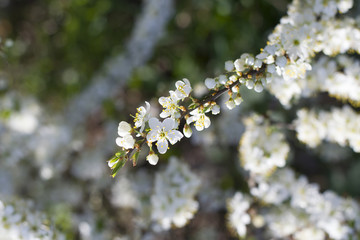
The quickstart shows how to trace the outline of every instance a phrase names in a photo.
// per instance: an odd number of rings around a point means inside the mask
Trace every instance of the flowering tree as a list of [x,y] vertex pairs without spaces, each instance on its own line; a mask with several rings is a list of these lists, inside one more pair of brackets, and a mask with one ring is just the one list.
[[[78,128],[87,116],[91,116],[104,99],[116,97],[116,86],[122,86],[113,79],[129,77],[132,68],[138,67],[151,56],[151,49],[159,38],[172,11],[173,3],[169,0],[154,0],[146,2],[129,41],[126,52],[109,61],[105,67],[107,74],[97,76],[89,87],[71,101],[68,108],[52,122],[45,118],[40,122],[42,110],[36,102],[26,100],[19,112],[3,120],[3,139],[7,144],[2,151],[7,160],[3,169],[14,171],[15,163],[26,163],[25,159],[30,156],[38,160],[26,174],[14,178],[25,179],[34,171],[39,172],[41,179],[33,183],[50,191],[54,198],[62,198],[65,194],[70,205],[54,204],[52,199],[40,199],[41,194],[34,194],[34,200],[55,215],[56,226],[63,231],[64,235],[48,226],[44,218],[30,212],[24,213],[20,200],[0,202],[0,215],[4,226],[0,231],[9,238],[48,239],[74,238],[76,231],[81,239],[166,239],[171,229],[181,228],[192,221],[198,211],[213,213],[226,209],[226,223],[233,237],[257,239],[360,239],[360,206],[355,197],[345,197],[308,179],[294,163],[296,158],[305,158],[297,149],[310,150],[326,159],[336,162],[350,154],[356,159],[360,150],[360,130],[358,109],[360,98],[360,66],[357,58],[360,51],[360,18],[349,12],[354,4],[352,0],[294,0],[288,7],[287,13],[268,37],[268,42],[259,52],[242,54],[238,59],[225,61],[223,74],[206,78],[203,84],[195,87],[189,78],[178,80],[168,95],[144,103],[131,113],[132,121],[120,121],[115,139],[118,150],[108,162],[114,182],[108,177],[99,177],[106,172],[100,160],[102,153],[111,151],[114,140],[112,133],[116,127],[112,121],[104,128],[109,140],[87,145],[79,140],[86,137],[86,129]],[[217,122],[220,126],[214,142],[220,145],[223,138],[228,144],[234,135],[240,137],[239,129],[243,131],[238,147],[239,157],[238,165],[229,167],[242,179],[231,188],[216,188],[210,169],[200,171],[187,165],[185,151],[172,156],[179,142],[207,142],[210,135],[202,135],[216,130],[210,128]],[[252,100],[246,96],[270,94],[280,103],[261,112],[243,106]],[[8,195],[23,186],[4,173],[4,179],[15,186],[8,189]],[[151,165],[158,165],[163,168],[154,172],[144,170],[144,159]],[[328,93],[326,101],[316,108],[314,97]],[[127,230],[123,236],[114,230],[120,221]],[[196,235],[199,239],[221,237],[207,232]],[[15,152],[10,146],[19,142],[23,144],[23,151]],[[37,229],[27,224],[26,217],[37,219]],[[68,160],[72,153],[80,156],[74,163]],[[123,212],[115,214],[118,209],[133,209],[133,213]],[[82,209],[80,214],[75,214],[69,205]],[[81,191],[89,182],[93,184],[83,195]],[[127,162],[136,167],[131,175]],[[62,174],[70,177],[63,182],[59,181]],[[44,148],[35,148],[33,142],[44,145]],[[91,205],[79,208],[87,200]],[[77,231],[65,223],[77,225]],[[121,214],[125,214],[127,219],[121,222]],[[221,162],[227,156],[221,151]],[[49,137],[57,140],[53,143],[48,141]],[[69,143],[72,149],[64,150]],[[183,16],[182,25],[188,19]],[[309,105],[304,99],[311,99]]]

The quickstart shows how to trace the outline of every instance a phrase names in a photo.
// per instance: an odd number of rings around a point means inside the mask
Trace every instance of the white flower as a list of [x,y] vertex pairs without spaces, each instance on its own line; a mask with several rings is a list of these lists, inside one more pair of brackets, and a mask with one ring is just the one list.
[[188,97],[192,89],[190,83],[188,79],[184,78],[183,77],[183,81],[180,80],[175,83],[177,90],[175,92],[176,96],[180,99],[182,100],[187,97]]
[[172,91],[169,91],[170,95],[169,97],[161,97],[159,98],[159,102],[163,107],[164,108],[160,115],[160,117],[165,118],[170,117],[175,118],[175,119],[180,117],[181,115],[179,111],[178,101],[180,100],[177,95],[176,92]]
[[156,165],[159,159],[158,155],[156,154],[152,151],[151,150],[149,154],[146,158],[146,160],[152,165]]
[[146,106],[146,110],[142,105],[141,107],[137,108],[137,112],[135,116],[134,123],[136,128],[139,128],[140,126],[140,134],[144,129],[146,121],[148,121],[149,117],[150,105],[146,100],[145,102]]
[[210,117],[207,117],[203,111],[199,110],[199,108],[198,108],[190,112],[190,113],[192,116],[187,119],[187,124],[189,124],[193,122],[195,122],[195,124],[194,125],[197,131],[201,131],[205,128],[207,128],[209,127],[211,122],[209,118]]
[[134,148],[135,140],[131,134],[131,129],[132,129],[130,124],[124,121],[121,121],[119,124],[118,129],[118,133],[120,137],[116,138],[116,143],[117,145],[126,149],[130,149]]
[[162,123],[156,118],[151,118],[149,121],[149,125],[151,129],[147,136],[147,139],[149,142],[153,142],[157,141],[156,145],[159,152],[159,153],[163,154],[167,151],[168,147],[168,140],[169,140],[171,144],[174,144],[178,141],[183,137],[183,135],[180,131],[174,130],[176,124],[174,119],[170,118],[165,119]]

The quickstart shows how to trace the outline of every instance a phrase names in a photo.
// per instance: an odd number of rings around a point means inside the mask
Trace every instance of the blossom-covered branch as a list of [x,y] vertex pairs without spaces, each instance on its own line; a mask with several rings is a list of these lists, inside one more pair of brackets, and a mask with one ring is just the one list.
[[[135,165],[142,146],[146,143],[150,149],[147,159],[153,165],[157,164],[159,157],[152,148],[154,142],[159,153],[164,154],[169,147],[168,141],[172,145],[181,140],[183,136],[190,137],[192,133],[190,126],[192,122],[198,132],[210,126],[211,122],[209,116],[210,111],[214,116],[220,112],[220,108],[216,101],[218,97],[227,92],[229,96],[226,105],[230,110],[243,101],[238,89],[243,85],[258,92],[262,91],[274,82],[292,83],[297,79],[305,79],[306,71],[311,69],[310,63],[315,54],[322,51],[326,54],[334,54],[351,50],[360,51],[359,45],[356,40],[360,40],[360,35],[354,35],[345,47],[339,48],[326,37],[330,29],[341,28],[335,19],[337,12],[344,13],[352,7],[352,1],[330,1],[326,2],[310,0],[303,2],[295,0],[289,7],[288,16],[282,18],[280,23],[269,37],[269,42],[256,56],[246,53],[233,62],[228,60],[225,64],[226,73],[215,78],[206,78],[205,83],[206,87],[212,91],[201,99],[196,99],[190,95],[192,88],[188,78],[175,82],[176,89],[169,91],[170,96],[158,98],[163,108],[160,116],[163,120],[149,116],[150,104],[146,102],[146,108],[138,107],[133,126],[123,120],[119,125],[118,131],[119,135],[115,143],[122,148],[108,163],[114,177],[127,160],[131,159]],[[183,117],[185,121],[183,131],[179,131]]]

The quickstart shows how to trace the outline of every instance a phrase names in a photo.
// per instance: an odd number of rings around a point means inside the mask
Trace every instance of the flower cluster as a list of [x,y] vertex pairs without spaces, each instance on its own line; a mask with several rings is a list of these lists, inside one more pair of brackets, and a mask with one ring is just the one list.
[[[357,234],[354,231],[360,231],[360,209],[358,203],[351,199],[341,197],[329,190],[323,193],[320,193],[318,184],[309,183],[305,176],[301,176],[297,178],[292,170],[285,168],[278,171],[269,178],[260,180],[257,184],[261,183],[263,187],[251,188],[251,194],[256,193],[255,196],[260,200],[272,204],[267,207],[271,209],[269,212],[264,211],[259,213],[264,216],[265,224],[268,224],[268,230],[270,235],[277,238],[285,238],[291,235],[300,240],[304,239],[308,239],[309,234],[314,234],[315,239],[325,239],[326,234],[332,239],[349,239]],[[351,228],[354,223],[355,229]]]
[[[165,120],[161,121],[157,118],[150,116],[150,104],[145,101],[146,107],[141,106],[138,108],[134,118],[134,127],[124,121],[119,122],[118,133],[119,136],[116,140],[116,144],[123,149],[114,158],[110,160],[108,164],[111,169],[113,169],[113,176],[124,164],[130,155],[133,160],[133,163],[136,164],[141,145],[146,142],[150,148],[150,151],[147,160],[151,165],[156,165],[158,161],[158,157],[152,149],[152,144],[156,142],[157,149],[160,154],[166,153],[169,147],[169,141],[172,145],[177,142],[184,136],[181,132],[177,130],[182,116],[181,112],[186,108],[178,104],[180,101],[184,101],[189,95],[192,89],[190,83],[187,79],[184,79],[176,82],[176,91],[170,91],[170,97],[159,97],[159,103],[163,106],[163,110],[159,116]],[[184,129],[184,135],[189,136],[189,129]]]
[[[230,201],[233,202],[235,198],[239,201],[234,205],[240,208],[237,215],[237,221],[229,220],[230,227],[237,230],[239,236],[244,237],[246,233],[246,225],[251,224],[258,228],[266,226],[268,237],[287,239],[292,236],[293,238],[299,240],[314,239],[325,240],[327,235],[332,239],[355,239],[360,230],[360,207],[358,203],[351,199],[341,197],[329,190],[323,193],[320,193],[318,184],[309,183],[305,176],[301,176],[297,178],[292,170],[287,168],[277,170],[274,174],[269,177],[258,176],[254,178],[256,184],[250,188],[250,196],[235,197]],[[249,205],[257,202],[266,204],[257,209],[250,217],[246,212],[252,207]],[[232,216],[236,207],[232,206],[228,206],[229,215]]]
[[333,96],[341,100],[346,100],[357,106],[360,101],[359,71],[360,67],[360,62],[352,57],[344,55],[340,55],[335,58],[331,58],[324,56],[320,57],[316,62],[312,64],[312,70],[306,74],[306,78],[297,80],[299,81],[286,82],[279,80],[275,80],[269,87],[269,91],[284,105],[289,107],[291,100],[296,100],[302,97],[307,97],[313,95],[317,92],[327,92],[331,96]]
[[[158,152],[162,154],[166,152],[168,147],[168,141],[173,144],[180,140],[183,135],[190,137],[192,132],[189,125],[193,123],[198,132],[210,126],[211,120],[206,114],[210,112],[217,115],[220,111],[220,107],[216,104],[215,100],[227,91],[229,96],[226,105],[230,110],[242,102],[242,97],[239,92],[239,88],[243,85],[258,92],[262,92],[265,87],[275,94],[283,104],[288,104],[292,96],[301,93],[301,87],[296,83],[303,81],[307,71],[312,69],[310,63],[316,53],[321,52],[330,55],[341,53],[351,50],[359,51],[360,32],[355,21],[348,18],[341,20],[336,19],[337,12],[344,13],[350,9],[354,3],[350,0],[342,1],[329,0],[331,1],[308,0],[303,3],[296,0],[289,6],[288,15],[282,18],[280,23],[269,37],[269,43],[256,55],[245,53],[233,62],[228,60],[225,64],[226,73],[217,77],[205,79],[205,85],[211,92],[200,101],[189,96],[192,89],[188,80],[176,81],[176,91],[169,91],[170,96],[158,98],[163,109],[159,116],[166,119],[162,123],[158,120],[152,119],[152,126],[143,132],[147,123],[151,125],[147,114],[150,107],[147,102],[147,108],[139,108],[135,120],[135,126],[132,131],[137,133],[138,140],[132,139],[131,131],[125,136],[119,136],[125,141],[117,143],[124,150],[108,163],[115,174],[118,167],[123,165],[123,161],[132,156],[135,165],[140,146],[146,141],[150,148],[150,152],[147,159],[152,165],[157,163],[158,157],[152,149],[152,143],[156,142]],[[328,37],[333,30],[342,36],[346,35],[344,42],[340,47],[335,38]],[[177,130],[183,117],[186,121],[182,134]],[[190,99],[190,104],[186,107],[185,102]],[[350,32],[355,34],[348,36]],[[140,131],[134,130],[140,127]]]
[[188,166],[182,163],[177,158],[173,157],[164,171],[156,174],[154,190],[154,194],[151,196],[152,210],[151,216],[152,220],[156,222],[154,229],[158,231],[167,230],[173,225],[177,227],[182,227],[191,219],[198,208],[198,202],[193,199],[200,186],[200,179],[193,173],[189,170]]
[[320,144],[322,140],[325,140],[339,144],[341,146],[349,145],[355,152],[360,152],[360,125],[359,127],[360,116],[348,106],[344,106],[342,109],[334,108],[329,112],[325,111],[321,111],[318,113],[304,109],[299,110],[297,113],[298,118],[294,122],[296,129],[298,139],[309,146],[314,148]]
[[241,139],[239,148],[241,157],[242,166],[252,174],[255,175],[266,175],[270,173],[278,167],[285,167],[286,159],[290,149],[288,145],[285,141],[285,137],[280,131],[273,127],[271,127],[269,123],[261,117],[257,115],[253,115],[245,120],[246,129]]
[[245,237],[246,233],[246,225],[250,224],[251,220],[250,216],[247,212],[250,206],[250,203],[248,199],[242,193],[238,192],[232,197],[232,198],[228,200],[227,208],[228,210],[228,224],[230,228],[235,229],[236,233],[239,237]]
[[51,226],[50,227],[49,222],[46,216],[38,212],[30,211],[33,207],[33,203],[15,199],[11,201],[0,201],[0,235],[2,239],[42,239],[46,240],[65,239],[65,237]]

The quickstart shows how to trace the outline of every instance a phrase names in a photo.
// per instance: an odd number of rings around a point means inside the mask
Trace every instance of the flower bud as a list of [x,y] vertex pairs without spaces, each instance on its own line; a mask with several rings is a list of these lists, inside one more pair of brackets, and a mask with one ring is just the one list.
[[211,78],[206,78],[205,80],[205,84],[208,89],[212,89],[215,88],[216,84],[216,83],[215,79]]
[[259,93],[263,91],[263,86],[260,82],[256,82],[254,89],[255,91]]
[[235,105],[240,105],[241,104],[243,100],[240,94],[237,94],[237,95],[234,100]]
[[219,83],[223,85],[225,85],[228,80],[226,76],[224,75],[220,75],[219,78]]
[[159,159],[158,155],[156,154],[152,151],[150,151],[148,157],[147,155],[146,160],[152,165],[156,165]]
[[229,100],[225,102],[225,104],[227,107],[227,108],[231,110],[232,109],[235,107],[235,103],[233,99],[231,97]]
[[245,84],[248,89],[252,89],[254,86],[254,82],[251,80],[246,81],[246,84]]
[[254,64],[254,68],[261,68],[262,64],[262,60],[258,59],[256,59]]
[[219,105],[214,105],[211,110],[213,115],[216,115],[220,113],[220,109]]
[[192,134],[192,131],[189,125],[187,124],[185,124],[184,127],[183,132],[185,137],[190,138]]

